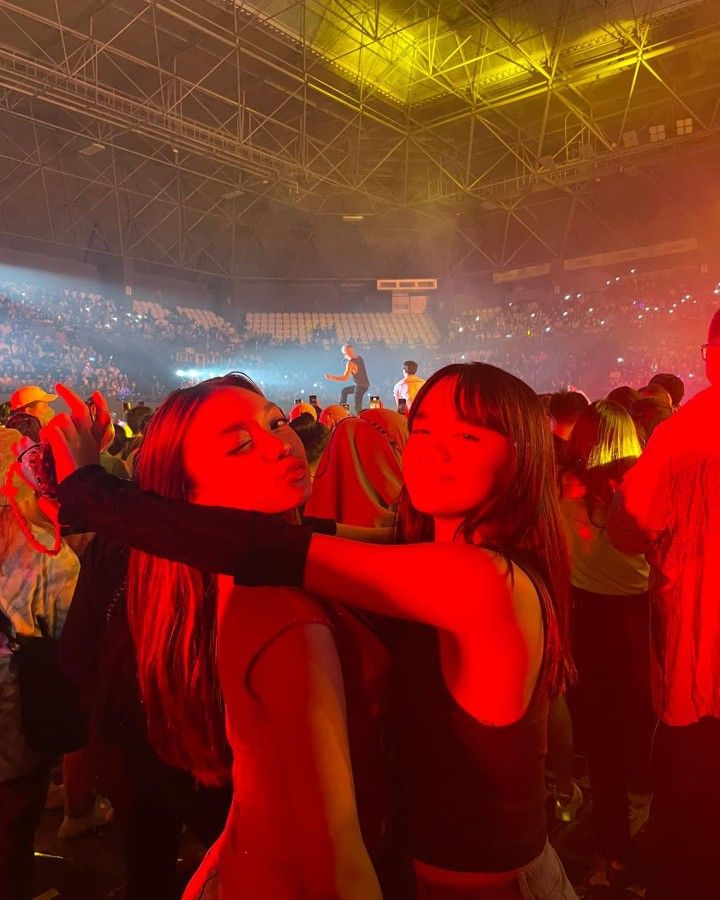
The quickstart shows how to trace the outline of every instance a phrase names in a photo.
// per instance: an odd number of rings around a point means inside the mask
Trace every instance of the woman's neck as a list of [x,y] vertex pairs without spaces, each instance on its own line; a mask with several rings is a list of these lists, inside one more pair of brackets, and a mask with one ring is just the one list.
[[434,543],[470,543],[475,546],[482,546],[491,541],[491,534],[486,527],[478,526],[475,530],[471,540],[468,540],[462,527],[465,521],[463,517],[450,518],[440,517],[434,517]]
[[451,543],[464,542],[464,539],[459,530],[463,520],[459,518],[444,518],[434,517],[434,542],[439,543]]

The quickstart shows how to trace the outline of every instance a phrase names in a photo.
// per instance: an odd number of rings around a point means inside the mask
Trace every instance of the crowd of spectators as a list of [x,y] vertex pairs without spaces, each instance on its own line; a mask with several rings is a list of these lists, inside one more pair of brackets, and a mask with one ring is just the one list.
[[647,373],[668,369],[681,372],[688,380],[690,393],[702,377],[702,362],[697,352],[705,324],[717,305],[720,285],[704,281],[689,282],[661,276],[641,280],[639,276],[615,276],[596,290],[559,294],[553,297],[509,299],[498,305],[466,309],[449,322],[446,351],[433,358],[434,367],[445,362],[477,358],[480,349],[482,358],[517,374],[540,391],[551,391],[572,384],[599,395],[621,384],[640,384]]
[[[124,304],[90,290],[79,290],[59,284],[33,284],[0,280],[0,390],[8,393],[21,383],[52,383],[61,378],[82,388],[97,385],[114,401],[143,398],[156,401],[170,389],[231,368],[246,371],[288,405],[306,393],[329,391],[321,376],[337,364],[338,338],[334,327],[315,327],[307,344],[278,339],[247,329],[241,315],[235,324],[208,310],[166,304],[159,295],[146,301],[128,299]],[[649,372],[678,371],[687,382],[690,395],[702,381],[702,364],[696,347],[720,288],[668,278],[640,281],[635,275],[611,278],[604,287],[540,298],[517,298],[464,310],[450,321],[445,338],[436,348],[420,343],[399,349],[377,340],[363,342],[361,335],[349,335],[367,360],[372,392],[390,404],[402,357],[417,359],[422,375],[449,363],[481,358],[516,374],[540,391],[555,391],[576,384],[591,394],[602,395],[622,384],[639,385]]]
[[114,362],[112,356],[105,358],[99,353],[78,342],[73,332],[31,330],[19,322],[10,323],[6,321],[0,324],[0,355],[2,362],[0,373],[0,390],[9,393],[20,384],[35,383],[53,384],[60,378],[67,379],[81,389],[89,391],[95,386],[102,385],[102,389],[108,396],[120,400],[130,399],[136,392],[137,386]]
[[[592,300],[569,294],[546,307],[534,300],[466,312],[451,323],[458,336],[441,348],[382,346],[336,347],[327,334],[309,348],[284,341],[244,340],[227,321],[208,311],[143,302],[127,313],[100,295],[8,289],[0,294],[1,386],[24,382],[0,417],[0,475],[0,686],[3,696],[0,750],[0,883],[18,900],[33,896],[34,832],[42,815],[62,793],[58,842],[106,827],[117,810],[127,896],[174,896],[181,834],[188,827],[209,851],[183,896],[198,897],[212,881],[232,896],[330,896],[339,872],[363,899],[439,897],[578,899],[548,836],[547,813],[564,823],[576,821],[590,788],[595,866],[584,876],[570,872],[582,896],[707,900],[716,895],[720,729],[717,598],[720,521],[713,499],[720,482],[715,425],[720,408],[720,286],[652,306],[610,284]],[[58,683],[73,682],[94,729],[70,734],[72,709],[63,709],[45,744],[31,728],[16,653],[40,636],[59,642]],[[87,397],[97,388],[115,400],[138,391],[109,349],[126,341],[128,367],[153,350],[166,380],[150,387],[157,398],[177,386],[158,407],[134,404],[113,437],[102,396]],[[337,371],[341,351],[347,371],[324,378],[367,387],[362,353],[372,380],[369,409],[338,407],[321,373]],[[377,408],[376,392],[389,404],[400,372],[425,384],[397,410]],[[173,352],[195,341],[196,359],[219,367],[169,372]],[[387,646],[352,608],[394,618]],[[78,392],[56,386],[74,419],[52,415],[57,396],[27,382],[52,384],[70,380]],[[120,777],[100,796],[100,770],[112,761]],[[445,663],[442,640],[448,635],[466,658]],[[244,844],[252,832],[265,864],[249,863]],[[350,837],[329,827],[337,809],[339,821],[358,820]],[[646,836],[634,833],[633,810],[651,819]],[[299,847],[302,833],[308,849],[289,857],[273,836]],[[347,876],[338,862],[346,855],[361,862]],[[384,846],[387,821],[397,822],[397,837]],[[299,586],[333,603],[330,614]],[[50,781],[61,753],[63,783]],[[702,373],[713,387],[687,400],[699,387]],[[327,629],[322,653],[315,648],[319,627]],[[303,648],[286,643],[303,627]],[[225,585],[244,602],[226,603]],[[232,766],[240,751],[251,768]],[[306,688],[320,672],[322,691]]]

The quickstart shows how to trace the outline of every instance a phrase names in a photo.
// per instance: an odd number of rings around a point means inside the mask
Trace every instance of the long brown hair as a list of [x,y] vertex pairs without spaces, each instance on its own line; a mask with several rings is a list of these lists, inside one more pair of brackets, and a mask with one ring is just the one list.
[[[543,405],[537,395],[520,379],[492,365],[475,362],[448,365],[432,375],[421,388],[411,407],[409,418],[410,431],[425,398],[435,385],[447,378],[455,379],[454,401],[459,415],[469,423],[491,429],[507,437],[514,446],[514,471],[508,485],[466,516],[459,528],[459,534],[468,544],[476,544],[480,529],[483,535],[482,545],[519,564],[534,579],[543,609],[545,639],[544,662],[544,682],[551,693],[559,692],[573,675],[569,635],[569,599],[570,569],[567,545],[561,521],[554,475],[554,458],[551,435]],[[433,518],[414,509],[407,491],[403,490],[399,502],[398,537],[405,542],[433,540]]]
[[[191,771],[203,783],[216,784],[228,780],[232,758],[225,734],[224,706],[216,662],[217,620],[217,577],[184,564],[167,560],[136,550],[131,550],[128,571],[127,598],[128,619],[136,650],[139,687],[146,713],[150,743],[168,764]],[[219,387],[241,387],[261,395],[260,389],[245,375],[233,373],[172,392],[153,415],[136,460],[135,478],[141,488],[171,499],[189,501],[192,488],[184,463],[183,442],[185,431],[204,401]]]

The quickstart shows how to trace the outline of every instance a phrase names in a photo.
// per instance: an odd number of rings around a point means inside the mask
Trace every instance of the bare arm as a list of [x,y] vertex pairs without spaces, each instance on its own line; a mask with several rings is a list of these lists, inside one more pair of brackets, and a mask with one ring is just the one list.
[[455,679],[447,682],[458,702],[467,701],[466,710],[482,721],[502,726],[518,720],[527,708],[542,663],[543,651],[543,624],[538,595],[527,577],[516,570],[515,586],[504,563],[481,549],[463,545],[430,543],[399,546],[366,544],[313,534],[304,575],[304,585],[310,592],[365,610],[432,625],[441,630],[441,637],[450,655],[455,654]]
[[346,366],[344,373],[341,375],[325,374],[325,379],[338,382],[346,382],[350,377],[353,374],[358,370],[355,364],[349,361]]
[[251,683],[255,694],[259,697],[282,752],[287,781],[288,820],[297,823],[298,857],[303,867],[303,879],[306,896],[326,900],[381,900],[380,888],[361,835],[357,812],[347,733],[343,680],[334,640],[326,625],[314,624],[289,629],[276,639],[264,652],[252,670]]
[[426,623],[452,631],[464,630],[469,621],[477,622],[479,596],[483,599],[482,606],[490,616],[492,608],[506,605],[510,591],[509,579],[486,552],[477,548],[461,545],[427,543],[397,546],[383,546],[321,535],[312,535],[303,580],[304,586],[312,593],[378,613]]

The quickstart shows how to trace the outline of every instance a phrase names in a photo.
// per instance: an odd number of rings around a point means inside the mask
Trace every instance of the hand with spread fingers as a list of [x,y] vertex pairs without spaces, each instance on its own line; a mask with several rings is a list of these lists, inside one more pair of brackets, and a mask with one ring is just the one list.
[[50,444],[55,461],[58,483],[83,466],[99,464],[101,448],[106,444],[109,428],[112,428],[112,421],[106,400],[100,392],[94,392],[91,397],[94,408],[94,417],[85,401],[62,383],[55,386],[58,394],[65,402],[71,412],[56,415],[41,431],[42,440]]

